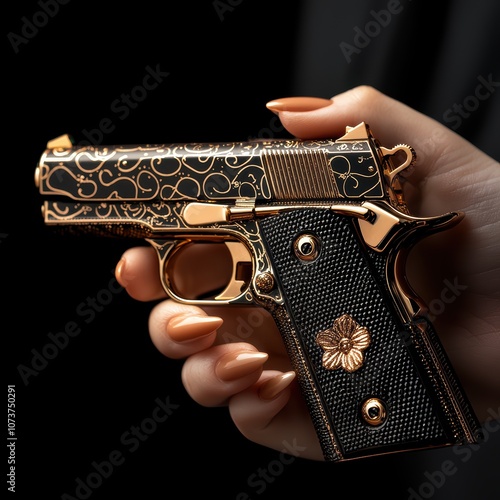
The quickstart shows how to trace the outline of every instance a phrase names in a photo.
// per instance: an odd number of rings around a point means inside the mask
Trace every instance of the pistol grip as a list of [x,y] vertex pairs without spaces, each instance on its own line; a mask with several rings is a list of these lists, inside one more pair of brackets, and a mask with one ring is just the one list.
[[[327,209],[304,209],[287,212],[262,220],[260,226],[285,302],[271,311],[282,335],[321,443],[326,460],[336,461],[391,452],[474,442],[478,425],[444,356],[430,326],[422,328],[420,324],[402,321],[395,308],[385,280],[386,253],[370,252],[360,238],[351,218],[336,214]],[[435,377],[443,370],[450,383],[445,388]],[[304,244],[297,254],[297,241]],[[311,252],[315,254],[311,259],[303,257]],[[453,400],[460,408],[447,403]]]

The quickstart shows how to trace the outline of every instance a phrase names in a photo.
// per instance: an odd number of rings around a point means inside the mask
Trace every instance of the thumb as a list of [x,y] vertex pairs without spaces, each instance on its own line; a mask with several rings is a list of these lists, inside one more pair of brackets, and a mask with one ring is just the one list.
[[283,126],[294,136],[303,139],[338,138],[346,133],[346,126],[356,126],[362,121],[368,125],[377,139],[386,147],[392,147],[397,144],[408,143],[417,151],[420,164],[425,164],[428,169],[432,169],[434,160],[442,156],[446,147],[455,141],[460,140],[459,136],[435,120],[384,94],[370,86],[360,86],[334,96],[330,99],[325,99],[306,97],[293,97],[274,100],[267,103],[266,107],[278,115]]
[[434,119],[425,115],[369,86],[360,86],[334,96],[330,100],[311,97],[294,97],[274,100],[267,103],[267,107],[278,115],[284,127],[294,136],[303,139],[337,138],[345,134],[347,126],[353,127],[364,121],[369,126],[375,138],[384,146],[390,148],[400,144],[408,144],[417,152],[417,166],[403,176],[411,182],[406,184],[406,198],[416,215],[433,215],[461,208],[468,208],[477,202],[477,194],[471,189],[463,191],[471,183],[466,180],[474,178],[474,186],[487,182],[492,170],[497,171],[496,162],[463,138]]

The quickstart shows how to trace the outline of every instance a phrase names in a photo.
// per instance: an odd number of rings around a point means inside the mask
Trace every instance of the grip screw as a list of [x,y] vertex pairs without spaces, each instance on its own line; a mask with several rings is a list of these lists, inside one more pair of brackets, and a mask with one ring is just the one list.
[[380,425],[385,422],[387,415],[385,404],[381,400],[377,398],[368,398],[363,404],[361,410],[361,414],[363,418],[369,425],[376,426]]
[[293,247],[295,254],[300,260],[308,262],[314,261],[319,255],[320,247],[320,243],[319,239],[315,236],[311,234],[302,234],[296,238],[293,244]]
[[274,287],[274,279],[273,275],[269,272],[262,272],[256,276],[255,280],[255,284],[259,291],[265,293],[269,293]]

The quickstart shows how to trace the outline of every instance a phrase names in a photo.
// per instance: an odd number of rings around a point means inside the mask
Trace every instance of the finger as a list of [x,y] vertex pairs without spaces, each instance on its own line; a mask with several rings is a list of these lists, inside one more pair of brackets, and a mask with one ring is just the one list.
[[258,382],[249,388],[234,395],[229,401],[229,410],[234,423],[243,435],[253,442],[290,454],[310,459],[323,460],[323,455],[317,435],[303,400],[300,395],[295,379],[295,371],[283,372],[271,370],[265,370]]
[[[267,104],[267,107],[278,114],[282,123],[289,132],[302,139],[334,138],[345,134],[345,126],[354,126],[361,122],[367,123],[376,133],[377,137],[386,141],[393,141],[398,137],[408,137],[409,133],[420,135],[428,137],[428,126],[439,123],[417,111],[369,86],[359,86],[334,96],[330,99],[319,100],[316,109],[310,109],[305,112],[300,104],[303,98],[293,98],[278,99]],[[295,107],[298,99],[298,109]],[[281,105],[282,100],[285,104]]]
[[[447,167],[442,165],[439,172],[435,163],[444,157],[444,151],[456,142],[456,137],[436,121],[383,94],[371,87],[362,86],[320,101],[309,101],[308,111],[304,111],[301,97],[297,107],[297,98],[278,99],[267,104],[270,109],[278,114],[282,123],[289,132],[302,139],[323,138],[337,138],[345,134],[345,126],[354,126],[362,122],[369,125],[375,137],[386,147],[408,142],[417,151],[417,163],[410,176],[411,182],[405,184],[405,198],[411,209],[411,213],[418,215],[434,215],[457,209],[456,200],[461,199],[454,194],[454,185],[459,177],[455,175],[450,179],[436,181],[437,177],[447,171]],[[445,236],[441,235],[431,242],[442,240],[446,243]],[[424,189],[417,185],[424,179],[426,184]],[[422,284],[420,288],[427,288],[427,284]],[[425,276],[420,271],[418,276]]]
[[223,321],[220,317],[207,315],[201,308],[191,305],[182,304],[169,299],[161,302],[154,307],[149,318],[149,330],[152,341],[156,348],[165,356],[174,359],[185,358],[193,354],[204,350],[212,346],[217,336],[217,329],[222,325]]
[[[450,137],[453,144],[453,138],[458,136],[435,120],[426,116],[402,103],[387,96],[369,86],[360,86],[337,95],[328,100],[323,100],[323,105],[318,101],[315,109],[303,112],[302,98],[288,98],[275,100],[267,104],[268,108],[277,113],[284,127],[294,136],[304,139],[335,138],[344,135],[346,126],[354,126],[361,122],[367,123],[378,140],[387,147],[411,141],[411,146],[416,150],[419,160],[419,175],[426,176],[433,168],[435,161],[440,158],[450,146]],[[297,99],[299,111],[295,111]]]
[[[354,126],[363,121],[368,124],[377,140],[386,147],[392,147],[398,144],[408,144],[416,150],[417,158],[415,167],[401,173],[404,178],[404,195],[411,214],[418,216],[432,216],[458,210],[467,213],[472,226],[479,222],[473,219],[479,212],[473,208],[477,205],[476,189],[469,189],[472,184],[477,187],[491,185],[491,172],[497,162],[460,136],[435,120],[382,93],[371,87],[361,86],[335,96],[330,100],[321,100],[323,106],[316,100],[307,102],[316,109],[304,111],[304,105],[298,105],[299,111],[294,111],[298,99],[300,104],[303,98],[287,98],[269,102],[268,107],[278,114],[282,123],[288,131],[300,138],[335,138],[345,134],[345,126]],[[452,236],[440,234],[437,238],[449,245],[445,240]]]
[[168,260],[165,271],[168,276],[168,283],[174,293],[181,298],[190,300],[197,299],[211,298],[221,292],[230,281],[232,273],[232,259],[229,251],[224,243],[214,243],[192,242],[180,246],[178,250],[173,253]]
[[247,389],[257,382],[262,372],[264,363],[269,359],[267,353],[259,352],[253,345],[241,342],[214,346],[191,356],[185,361],[182,371],[182,381],[187,391],[193,400],[204,406],[212,407],[226,405],[231,397],[240,392]]
[[242,342],[251,344],[257,349],[267,353],[272,357],[273,363],[273,368],[285,371],[290,370],[290,361],[278,327],[275,320],[269,311],[264,308],[256,306],[239,306],[232,304],[228,306],[204,306],[203,309],[207,314],[223,318],[223,325],[219,329],[216,344]]
[[157,253],[153,247],[137,247],[129,249],[124,253],[115,270],[116,277],[120,284],[125,287],[130,296],[136,300],[145,301],[157,300],[166,297],[166,293],[161,282],[160,273],[164,272],[168,274],[168,283],[172,292],[184,299],[195,299],[209,295],[213,295],[224,287],[230,281],[231,273],[231,258],[227,249],[224,244],[207,243],[185,244],[169,258],[164,270],[160,269]]
[[126,290],[129,295],[133,298],[140,301],[145,301],[158,300],[167,296],[163,288],[160,280],[158,259],[155,250],[151,247],[135,247],[125,251],[117,265],[115,271],[115,276],[118,281]]

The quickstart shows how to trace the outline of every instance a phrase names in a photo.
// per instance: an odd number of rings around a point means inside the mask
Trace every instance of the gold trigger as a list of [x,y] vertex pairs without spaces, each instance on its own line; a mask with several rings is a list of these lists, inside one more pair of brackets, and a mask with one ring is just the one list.
[[230,281],[222,293],[216,296],[214,300],[230,300],[242,294],[243,287],[248,285],[250,281],[252,273],[252,258],[247,248],[243,243],[236,241],[227,241],[223,243],[229,251],[232,259],[232,265],[233,267]]

